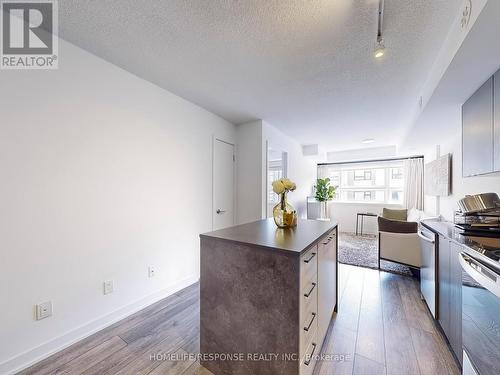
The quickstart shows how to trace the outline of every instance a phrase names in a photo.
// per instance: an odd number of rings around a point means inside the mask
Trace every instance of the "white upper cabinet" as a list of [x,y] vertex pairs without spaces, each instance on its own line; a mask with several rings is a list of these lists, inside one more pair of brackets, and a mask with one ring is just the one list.
[[491,77],[465,102],[462,108],[462,173],[464,177],[486,174],[493,172],[493,77]]

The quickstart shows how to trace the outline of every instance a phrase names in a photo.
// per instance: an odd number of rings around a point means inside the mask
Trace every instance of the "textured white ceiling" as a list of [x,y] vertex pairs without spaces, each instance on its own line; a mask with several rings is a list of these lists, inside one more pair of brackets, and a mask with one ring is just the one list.
[[376,37],[378,0],[147,0],[60,0],[59,34],[67,40],[129,71],[201,106],[236,124],[256,119],[263,119],[304,144],[318,143],[330,151],[361,147],[361,139],[376,138],[376,147],[396,143],[410,118],[410,112],[416,105],[418,92],[459,10],[463,0],[386,0],[384,34],[388,53],[382,61],[376,61],[372,55]]

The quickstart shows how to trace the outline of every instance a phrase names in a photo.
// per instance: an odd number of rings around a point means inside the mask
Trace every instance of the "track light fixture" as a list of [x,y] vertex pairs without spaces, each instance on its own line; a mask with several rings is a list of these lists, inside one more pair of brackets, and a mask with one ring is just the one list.
[[376,47],[374,51],[374,57],[378,59],[379,58],[383,57],[385,53],[385,47],[383,39],[381,39],[377,41]]
[[383,57],[385,53],[385,48],[384,41],[382,35],[383,22],[384,10],[384,0],[379,0],[378,21],[377,41],[374,52],[374,57],[378,59]]

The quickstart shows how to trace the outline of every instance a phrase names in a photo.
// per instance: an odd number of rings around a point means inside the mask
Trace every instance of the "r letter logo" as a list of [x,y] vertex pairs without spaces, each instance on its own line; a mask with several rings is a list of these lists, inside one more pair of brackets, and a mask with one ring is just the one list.
[[57,17],[57,0],[44,0],[0,0],[2,26],[0,64],[1,69],[56,69],[58,60]]

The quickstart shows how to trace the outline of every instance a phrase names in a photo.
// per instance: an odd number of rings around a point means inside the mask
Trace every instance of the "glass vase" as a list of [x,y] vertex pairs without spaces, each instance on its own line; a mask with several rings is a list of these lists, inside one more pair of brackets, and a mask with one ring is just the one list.
[[294,208],[287,201],[286,193],[282,193],[280,196],[280,202],[274,207],[273,212],[273,217],[276,224],[279,228],[294,228],[297,224],[297,214]]

